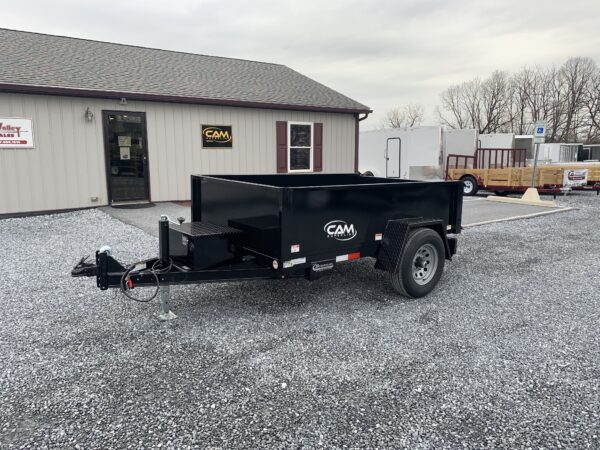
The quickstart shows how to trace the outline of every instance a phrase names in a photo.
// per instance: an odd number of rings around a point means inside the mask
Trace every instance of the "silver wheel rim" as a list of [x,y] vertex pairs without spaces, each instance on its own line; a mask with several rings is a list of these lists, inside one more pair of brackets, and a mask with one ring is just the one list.
[[473,190],[473,182],[470,180],[464,180],[463,183],[463,192],[466,194],[468,194],[472,192]]
[[423,244],[417,251],[413,259],[412,268],[412,275],[415,282],[420,285],[427,285],[433,277],[437,271],[438,263],[438,250],[431,244]]

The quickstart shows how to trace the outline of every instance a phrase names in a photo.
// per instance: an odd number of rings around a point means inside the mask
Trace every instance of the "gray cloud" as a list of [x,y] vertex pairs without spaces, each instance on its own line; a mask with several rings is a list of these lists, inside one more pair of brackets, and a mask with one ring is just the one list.
[[370,128],[391,107],[411,102],[423,102],[431,122],[439,94],[448,85],[478,76],[483,77],[496,69],[514,71],[524,65],[561,63],[570,56],[585,55],[600,61],[600,3],[596,0],[572,0],[568,2],[552,2],[533,0],[473,1],[469,0],[335,1],[306,0],[302,2],[263,0],[246,1],[180,0],[170,2],[133,0],[120,2],[60,0],[52,1],[35,0],[21,3],[22,9],[3,10],[0,23],[3,27],[199,53],[275,62],[287,65],[372,107],[376,113],[365,124]]

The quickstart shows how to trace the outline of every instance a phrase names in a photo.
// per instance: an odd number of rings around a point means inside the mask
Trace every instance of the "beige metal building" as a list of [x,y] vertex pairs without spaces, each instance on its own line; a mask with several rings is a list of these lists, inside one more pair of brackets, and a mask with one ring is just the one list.
[[282,65],[199,55],[0,29],[0,49],[4,62],[0,67],[0,215],[90,207],[119,202],[181,200],[190,199],[190,174],[322,172],[352,172],[357,170],[358,140],[358,121],[370,112],[369,108]]

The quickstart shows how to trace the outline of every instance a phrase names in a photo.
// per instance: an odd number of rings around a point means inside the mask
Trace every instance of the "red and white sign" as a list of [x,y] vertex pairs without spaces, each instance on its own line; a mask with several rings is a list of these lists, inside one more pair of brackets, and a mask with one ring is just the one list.
[[588,169],[580,169],[578,170],[564,170],[563,181],[563,186],[569,187],[574,186],[586,186],[588,182]]
[[0,117],[0,148],[34,148],[33,124],[32,119],[22,118],[8,118]]

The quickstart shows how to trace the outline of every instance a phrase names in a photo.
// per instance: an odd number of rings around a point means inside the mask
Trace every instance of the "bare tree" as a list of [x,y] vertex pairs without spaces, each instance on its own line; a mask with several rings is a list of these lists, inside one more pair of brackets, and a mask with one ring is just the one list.
[[535,74],[532,69],[525,67],[511,78],[510,83],[510,105],[508,109],[509,115],[509,130],[516,134],[526,134],[529,130],[531,122],[530,101],[530,95],[534,85]]
[[577,142],[579,133],[581,126],[582,110],[585,106],[585,94],[592,79],[597,68],[592,58],[576,57],[567,60],[560,70],[559,75],[564,84],[565,92],[565,120],[564,127],[561,134],[561,140]]
[[506,126],[510,120],[510,88],[509,77],[506,72],[496,71],[481,84],[481,93],[482,115],[479,128],[481,133],[493,133],[505,131]]
[[383,128],[401,128],[418,126],[422,123],[424,116],[424,109],[422,105],[417,103],[412,103],[402,107],[391,108],[386,114],[382,121],[381,126]]
[[585,142],[590,143],[596,143],[600,142],[600,72],[596,70],[586,88],[584,96],[585,106],[585,114],[587,119],[585,125]]
[[477,78],[458,85],[452,86],[441,94],[442,107],[444,111],[437,109],[441,123],[454,128],[463,128],[468,127],[477,129],[482,133],[497,132],[510,122],[510,85],[507,73],[497,71],[483,82]]
[[[442,106],[437,108],[437,112],[441,124],[446,125],[452,128],[459,129],[465,128],[469,126],[467,113],[463,106],[463,89],[461,85],[450,86],[450,87],[440,94],[440,98]],[[446,113],[443,112],[444,109]]]
[[466,112],[468,119],[469,126],[473,128],[480,129],[481,127],[481,112],[482,108],[481,99],[481,82],[477,77],[476,79],[466,82],[461,85],[462,93],[462,105]]
[[586,142],[600,141],[600,71],[592,59],[585,57],[569,58],[560,68],[525,67],[511,76],[505,72],[496,71],[483,81],[477,78],[451,86],[441,93],[440,98],[441,103],[437,110],[440,123],[455,128],[475,128],[481,133],[511,132],[520,134],[531,133],[535,120],[546,119],[548,123],[547,141],[552,142],[574,142],[582,139]]

